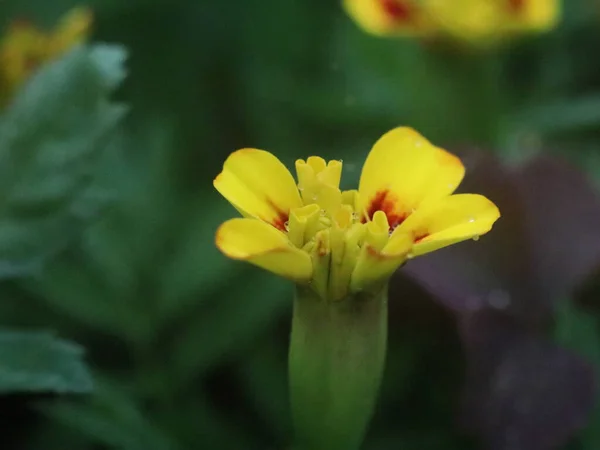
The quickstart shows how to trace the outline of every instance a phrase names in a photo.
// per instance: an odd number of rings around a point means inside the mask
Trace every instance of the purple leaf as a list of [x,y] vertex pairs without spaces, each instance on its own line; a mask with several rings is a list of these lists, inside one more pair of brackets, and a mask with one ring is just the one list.
[[527,213],[525,217],[527,237],[535,262],[531,276],[536,278],[541,295],[554,303],[559,299],[569,295],[600,263],[600,199],[582,172],[571,166],[566,162],[555,158],[541,157],[535,159],[521,170],[517,178],[517,182]]
[[460,326],[465,344],[468,364],[462,421],[464,426],[479,435],[490,450],[550,450],[564,444],[574,431],[584,426],[594,404],[594,373],[590,366],[577,356],[531,334],[523,332],[506,318],[500,318],[498,313],[479,313],[465,317]]
[[463,425],[479,435],[490,450],[551,450],[562,444],[585,423],[593,405],[594,375],[590,366],[577,356],[539,337],[551,318],[558,299],[570,297],[572,291],[600,262],[600,200],[580,172],[559,160],[546,157],[538,158],[521,167],[504,167],[493,157],[480,154],[466,155],[467,175],[461,191],[485,194],[499,206],[502,216],[490,233],[477,242],[461,243],[411,261],[403,271],[457,314],[468,367],[462,418]]

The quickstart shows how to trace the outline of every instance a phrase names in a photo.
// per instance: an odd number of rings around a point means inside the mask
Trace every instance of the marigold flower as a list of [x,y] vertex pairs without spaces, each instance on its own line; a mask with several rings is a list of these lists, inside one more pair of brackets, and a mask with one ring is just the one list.
[[10,25],[6,35],[0,42],[0,106],[8,102],[16,90],[42,65],[60,56],[77,44],[85,40],[89,33],[92,20],[92,13],[86,8],[75,8],[66,14],[52,32],[46,32],[27,22],[15,21]]
[[447,37],[475,42],[489,42],[499,38],[529,31],[538,32],[547,30],[556,25],[560,14],[560,0],[385,0],[344,0],[344,6],[348,13],[365,31],[377,35],[396,35],[442,37]]
[[344,0],[344,6],[350,16],[366,31],[376,35],[422,36],[434,33],[435,27],[426,11],[418,0]]
[[267,151],[249,148],[238,150],[228,157],[221,172],[214,181],[214,187],[245,217],[228,220],[220,226],[216,234],[216,245],[228,257],[249,262],[303,285],[307,285],[325,300],[341,300],[350,294],[384,285],[392,273],[408,259],[487,233],[500,215],[498,208],[487,198],[476,194],[451,195],[463,178],[465,170],[459,158],[433,145],[413,129],[401,127],[387,132],[375,143],[362,169],[358,190],[340,191],[339,186],[342,170],[342,161],[327,161],[315,156],[296,161],[297,184],[292,175],[276,157]]

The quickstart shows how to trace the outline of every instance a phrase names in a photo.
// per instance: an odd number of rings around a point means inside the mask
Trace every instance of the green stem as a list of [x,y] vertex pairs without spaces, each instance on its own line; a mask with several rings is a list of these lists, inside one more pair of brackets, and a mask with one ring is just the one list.
[[296,450],[354,450],[360,447],[375,405],[384,367],[387,335],[387,287],[376,294],[361,293],[336,302],[327,302],[320,299],[311,290],[298,287],[296,291],[289,356],[289,375],[291,404],[296,436]]

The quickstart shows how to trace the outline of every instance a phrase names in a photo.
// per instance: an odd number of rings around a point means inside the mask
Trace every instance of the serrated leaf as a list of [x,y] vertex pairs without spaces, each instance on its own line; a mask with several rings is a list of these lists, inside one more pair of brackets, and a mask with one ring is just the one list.
[[60,393],[87,393],[91,391],[93,385],[91,376],[83,361],[83,349],[77,345],[58,338],[47,332],[32,332],[1,329],[0,334],[0,393],[28,392],[35,393],[47,392]]
[[114,192],[106,186],[100,186],[99,179],[101,171],[115,150],[116,127],[126,110],[122,105],[114,105],[107,99],[124,77],[123,63],[126,54],[123,48],[115,46],[82,46],[76,48],[59,60],[44,67],[30,79],[0,118],[0,278],[17,275],[34,267],[46,257],[61,249],[86,222],[93,218]]

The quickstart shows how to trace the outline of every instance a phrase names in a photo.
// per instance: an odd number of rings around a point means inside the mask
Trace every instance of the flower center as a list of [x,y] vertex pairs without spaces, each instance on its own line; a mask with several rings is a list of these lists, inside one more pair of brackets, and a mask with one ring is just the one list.
[[[309,157],[306,161],[302,160],[296,161],[298,184],[304,206],[291,210],[285,229],[292,244],[312,255],[314,269],[313,288],[325,298],[338,299],[343,297],[347,292],[352,272],[365,253],[377,255],[383,250],[389,240],[391,227],[386,214],[384,201],[379,205],[372,205],[366,221],[364,211],[358,211],[358,194],[356,190],[341,192],[339,188],[342,166],[341,161],[331,161],[327,163],[320,157]],[[395,219],[394,227],[400,221]]]
[[331,233],[344,235],[353,228],[361,227],[358,214],[355,213],[356,191],[341,192],[339,188],[342,168],[342,162],[333,160],[327,163],[321,157],[310,157],[305,161],[299,159],[296,163],[296,167],[298,182],[298,188],[305,206],[290,211],[290,219],[286,228],[291,241],[300,248],[318,246],[322,248],[325,244],[321,241],[328,241]]

